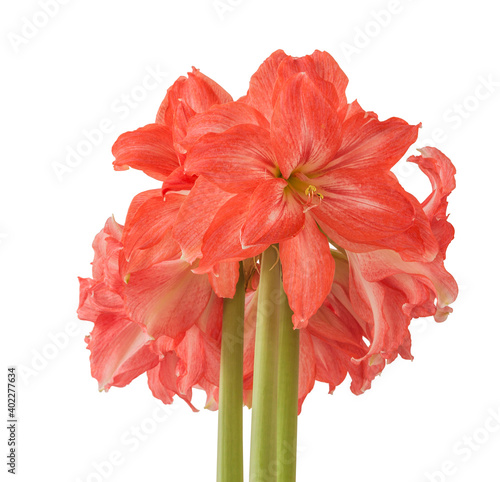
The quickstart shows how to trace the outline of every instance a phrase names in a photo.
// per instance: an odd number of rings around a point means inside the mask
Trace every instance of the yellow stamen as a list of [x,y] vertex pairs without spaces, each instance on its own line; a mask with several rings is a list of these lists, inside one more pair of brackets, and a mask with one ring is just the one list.
[[317,192],[317,190],[316,186],[312,185],[309,185],[305,190],[305,194],[309,197],[311,197],[315,195],[319,197],[321,199],[325,198],[324,197],[321,193]]
[[308,196],[310,196],[317,192],[317,188],[313,185],[309,185],[305,190],[305,194]]

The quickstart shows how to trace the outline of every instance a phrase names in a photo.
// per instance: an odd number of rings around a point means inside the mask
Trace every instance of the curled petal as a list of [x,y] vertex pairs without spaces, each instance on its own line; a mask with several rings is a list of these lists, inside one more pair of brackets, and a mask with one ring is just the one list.
[[422,207],[424,211],[431,223],[432,230],[439,243],[441,256],[445,259],[447,247],[454,236],[454,228],[447,220],[447,197],[456,187],[455,179],[456,169],[448,158],[436,148],[426,147],[420,150],[423,156],[411,156],[407,161],[416,163],[420,168],[428,177],[432,186],[432,191],[428,198],[423,202]]

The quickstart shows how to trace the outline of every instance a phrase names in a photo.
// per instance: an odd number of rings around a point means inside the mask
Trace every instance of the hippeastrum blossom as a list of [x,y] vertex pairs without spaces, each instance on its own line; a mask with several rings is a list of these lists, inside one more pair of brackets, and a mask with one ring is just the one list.
[[[412,359],[409,324],[413,318],[432,315],[437,322],[447,318],[459,290],[454,279],[444,268],[445,253],[455,231],[447,219],[447,198],[455,186],[455,170],[449,159],[437,149],[427,147],[411,158],[430,179],[433,191],[423,203],[404,190],[391,170],[415,141],[419,127],[394,117],[383,121],[346,98],[347,77],[329,54],[317,51],[310,55],[294,59],[280,50],[271,55],[252,76],[247,94],[236,101],[220,86],[197,70],[177,80],[168,90],[154,123],[119,137],[113,147],[115,170],[135,168],[162,182],[162,188],[139,193],[132,201],[123,227],[110,218],[95,239],[92,278],[80,279],[79,317],[95,323],[86,343],[90,351],[91,371],[102,389],[125,386],[144,372],[153,395],[168,404],[177,395],[191,405],[193,387],[207,392],[207,408],[219,410],[218,481],[243,480],[242,405],[253,406],[250,479],[266,476],[272,466],[276,480],[295,480],[296,415],[317,380],[328,384],[330,393],[350,374],[352,393],[362,394],[386,365],[398,357]],[[291,457],[285,462],[276,454],[286,443]],[[273,266],[273,252],[279,255]]]
[[124,228],[110,218],[103,229],[96,237],[93,245],[95,252],[91,279],[80,279],[80,295],[79,318],[94,321],[94,328],[87,341],[91,354],[91,373],[98,380],[100,389],[108,390],[112,386],[124,387],[143,372],[147,372],[149,385],[154,395],[165,403],[171,403],[175,394],[182,398],[193,408],[190,401],[193,386],[207,391],[207,407],[216,409],[220,358],[220,334],[222,319],[222,300],[212,290],[208,275],[197,275],[192,273],[190,264],[180,259],[180,248],[170,235],[177,211],[185,196],[177,193],[168,193],[165,198],[159,189],[138,194],[132,201]]
[[439,246],[439,254],[430,262],[405,261],[396,251],[383,249],[365,253],[347,252],[351,274],[350,296],[359,314],[370,323],[370,335],[373,341],[367,356],[373,361],[385,359],[391,361],[399,354],[405,358],[411,358],[408,325],[413,317],[432,316],[439,322],[444,321],[452,310],[448,305],[456,299],[458,292],[458,287],[453,277],[445,270],[444,263],[447,248],[454,235],[454,228],[447,220],[447,197],[455,187],[455,168],[449,159],[436,148],[426,147],[421,150],[422,156],[412,156],[408,160],[417,164],[424,173],[428,176],[432,186],[432,192],[422,204],[422,208],[427,217]]
[[[303,327],[322,304],[330,290],[334,275],[334,262],[330,254],[329,240],[356,253],[386,248],[395,250],[406,260],[433,260],[439,249],[419,202],[404,190],[390,170],[416,139],[419,126],[411,126],[401,119],[393,118],[381,122],[374,113],[364,111],[357,102],[347,104],[344,91],[347,79],[332,57],[323,52],[296,59],[278,51],[263,64],[252,78],[248,95],[239,101],[219,106],[215,105],[188,123],[186,139],[198,138],[190,147],[184,164],[186,174],[199,176],[185,204],[194,213],[208,202],[213,207],[202,223],[198,222],[199,216],[183,216],[183,208],[173,232],[187,259],[202,255],[197,273],[206,272],[217,262],[239,260],[254,256],[273,244],[279,242],[285,288],[294,314],[294,326]],[[222,122],[224,126],[213,131]]]
[[116,170],[125,170],[130,167],[144,171],[148,175],[163,182],[163,191],[189,189],[193,184],[196,178],[185,174],[183,167],[186,150],[180,145],[184,140],[188,121],[198,113],[205,111],[215,104],[222,104],[232,101],[231,96],[215,82],[203,74],[197,69],[193,68],[193,73],[188,73],[188,77],[181,77],[169,88],[157,114],[155,123],[121,135],[113,146],[113,153],[115,157],[114,166]]

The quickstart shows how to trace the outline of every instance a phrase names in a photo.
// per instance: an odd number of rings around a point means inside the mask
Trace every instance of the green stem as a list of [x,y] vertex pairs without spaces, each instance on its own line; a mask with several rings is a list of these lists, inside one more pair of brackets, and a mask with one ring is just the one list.
[[217,482],[243,482],[243,448],[242,425],[243,395],[243,343],[245,296],[245,283],[242,264],[241,262],[239,279],[233,299],[224,299],[221,352],[219,395],[218,430],[217,477]]
[[279,349],[278,378],[278,410],[277,421],[278,433],[277,437],[278,457],[278,482],[296,482],[297,428],[299,375],[299,352],[300,330],[293,330],[292,311],[289,306],[287,297],[282,288],[281,293],[280,316]]
[[278,254],[276,249],[272,245],[262,255],[258,297],[257,319],[255,341],[253,388],[252,405],[252,424],[250,466],[250,482],[275,482],[277,471],[277,381],[280,289],[280,267],[276,262]]

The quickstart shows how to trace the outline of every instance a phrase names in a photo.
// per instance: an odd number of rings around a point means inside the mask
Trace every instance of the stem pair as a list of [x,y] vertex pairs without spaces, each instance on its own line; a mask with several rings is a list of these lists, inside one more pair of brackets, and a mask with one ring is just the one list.
[[[299,330],[293,330],[292,313],[282,286],[280,263],[276,263],[277,249],[271,245],[262,255],[258,300],[254,363],[250,468],[250,482],[295,482],[296,468],[299,354]],[[224,300],[224,307],[219,404],[218,482],[241,482],[243,478],[242,433],[241,425],[243,400],[242,393],[244,294],[243,272],[240,265],[240,276],[235,297],[231,300]]]

